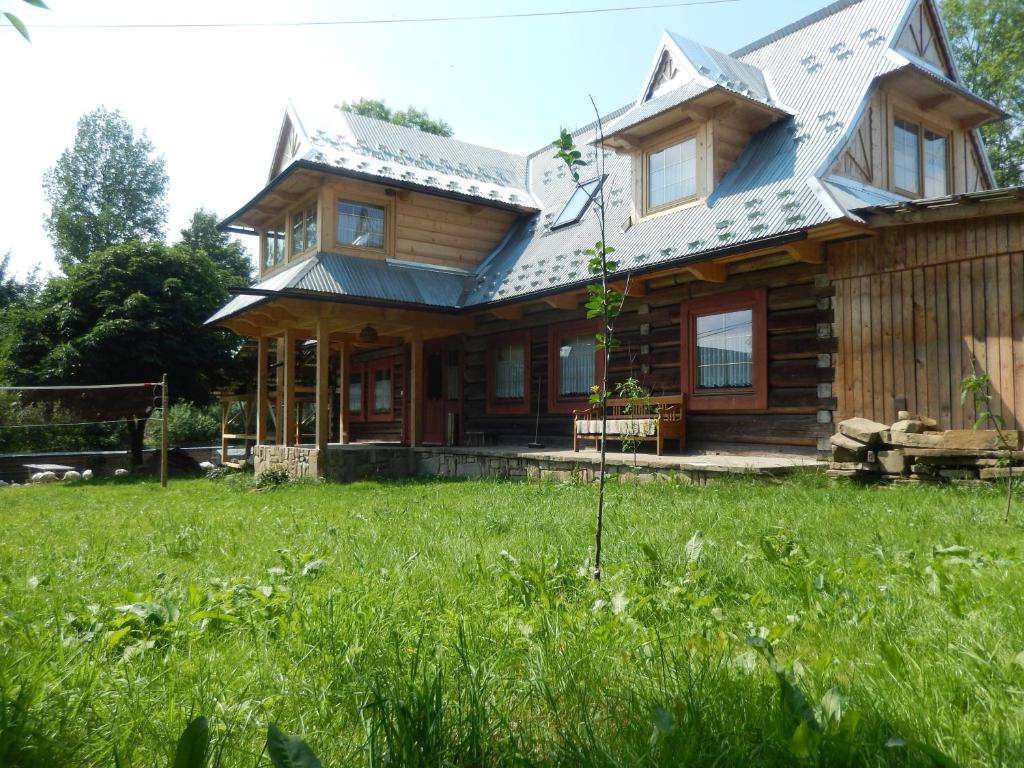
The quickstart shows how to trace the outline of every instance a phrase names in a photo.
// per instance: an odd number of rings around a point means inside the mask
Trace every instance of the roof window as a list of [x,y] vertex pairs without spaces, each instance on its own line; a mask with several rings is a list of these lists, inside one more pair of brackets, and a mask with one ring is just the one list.
[[551,230],[577,223],[582,217],[600,186],[603,179],[600,177],[580,184],[576,189],[554,221],[551,225]]

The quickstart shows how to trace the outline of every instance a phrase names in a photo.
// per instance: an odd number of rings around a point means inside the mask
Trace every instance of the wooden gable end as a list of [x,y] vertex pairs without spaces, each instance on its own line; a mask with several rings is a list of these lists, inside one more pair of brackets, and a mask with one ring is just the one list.
[[831,168],[832,173],[868,184],[875,185],[879,183],[878,165],[880,160],[877,156],[881,140],[878,134],[878,121],[876,99],[872,99],[847,143]]
[[671,82],[679,75],[679,71],[668,50],[663,50],[660,59],[646,91],[645,100],[649,100],[659,95],[670,87]]
[[276,147],[270,172],[269,179],[273,179],[280,173],[302,152],[302,140],[299,133],[296,129],[290,116],[286,113]]
[[979,154],[976,142],[968,140],[964,143],[965,151],[964,165],[966,176],[965,192],[971,192],[982,191],[988,189],[989,185],[983,161]]
[[912,11],[909,18],[897,43],[897,49],[928,63],[952,79],[954,75],[953,68],[943,47],[938,21],[934,18],[930,3],[920,0]]

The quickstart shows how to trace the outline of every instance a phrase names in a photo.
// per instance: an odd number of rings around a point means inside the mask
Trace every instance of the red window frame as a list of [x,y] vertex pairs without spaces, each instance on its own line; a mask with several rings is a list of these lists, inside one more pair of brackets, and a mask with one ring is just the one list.
[[[560,340],[566,337],[600,333],[601,327],[600,320],[584,320],[550,325],[548,335],[548,413],[571,413],[589,404],[589,395],[573,397],[566,397],[559,394],[560,384],[560,369],[559,356]],[[603,373],[603,351],[595,348],[595,384],[600,383]]]
[[[365,363],[350,363],[344,383],[344,400],[346,407],[346,417],[349,422],[362,422],[366,420],[366,386],[367,380]],[[349,398],[349,386],[351,378],[357,374],[360,376],[361,388],[360,386],[361,396],[360,407],[358,411],[347,410],[351,405]]]
[[[767,340],[767,294],[764,288],[750,290],[690,300],[681,304],[680,330],[681,338],[681,391],[686,395],[687,409],[691,411],[761,410],[767,408],[768,397],[767,366],[768,347]],[[714,392],[702,391],[697,388],[696,345],[696,321],[698,317],[734,311],[749,308],[752,312],[752,385],[748,388],[724,388]]]
[[[531,361],[532,336],[528,329],[494,334],[488,337],[486,369],[487,385],[487,413],[497,415],[522,415],[530,413],[532,404],[531,396],[533,387]],[[495,355],[498,348],[509,344],[521,344],[524,349],[523,388],[524,396],[519,399],[500,399],[496,397]]]
[[[371,361],[366,364],[366,375],[364,381],[366,421],[394,421],[395,397],[394,359],[389,357]],[[375,408],[375,373],[381,370],[388,370],[391,389],[390,410],[378,412]]]

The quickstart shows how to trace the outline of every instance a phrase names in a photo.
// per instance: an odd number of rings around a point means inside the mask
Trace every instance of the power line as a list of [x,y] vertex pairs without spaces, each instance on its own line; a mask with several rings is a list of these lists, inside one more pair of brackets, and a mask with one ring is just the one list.
[[586,15],[734,3],[741,0],[682,0],[684,1],[582,9],[454,16],[330,20],[316,21],[174,23],[124,23],[102,24],[31,24],[32,28],[69,29],[142,29],[187,28],[260,28],[293,27],[355,26],[498,20]]
[[148,388],[160,386],[160,382],[154,383],[139,383],[117,384],[91,385],[72,385],[50,386],[0,386],[0,392],[15,391],[35,391],[39,390],[50,391],[67,391],[90,390],[112,389],[135,388]]

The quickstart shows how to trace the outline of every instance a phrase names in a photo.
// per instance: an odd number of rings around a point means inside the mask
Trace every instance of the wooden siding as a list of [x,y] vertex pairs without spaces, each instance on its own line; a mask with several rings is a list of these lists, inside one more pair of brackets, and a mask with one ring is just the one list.
[[1008,426],[1024,430],[1024,214],[954,222],[885,228],[873,239],[833,244],[828,247],[828,268],[835,285],[835,325],[838,342],[835,389],[838,419],[859,415],[885,422],[895,421],[898,400],[906,402],[907,409],[935,417],[943,428],[971,428],[974,418],[970,406],[960,406],[959,381],[970,372],[973,359],[979,373],[989,373],[993,383],[993,411],[1002,415]]
[[[680,393],[680,305],[685,300],[760,287],[767,288],[768,382],[768,408],[718,413],[691,413],[688,417],[688,436],[691,444],[743,442],[814,447],[819,437],[831,434],[831,423],[819,423],[819,414],[831,408],[831,353],[836,347],[831,335],[830,288],[822,266],[793,263],[781,255],[733,265],[734,274],[723,284],[698,282],[681,275],[650,281],[646,295],[628,298],[616,327],[621,346],[612,356],[610,372],[613,383],[635,375],[654,395],[672,395]],[[476,331],[465,336],[465,429],[485,432],[490,439],[521,444],[533,439],[539,386],[540,430],[543,440],[564,442],[571,439],[571,416],[548,413],[548,326],[584,317],[584,312],[534,305],[527,308],[521,320],[481,320]],[[486,368],[488,335],[526,327],[530,331],[533,409],[529,415],[488,415],[486,407]]]

